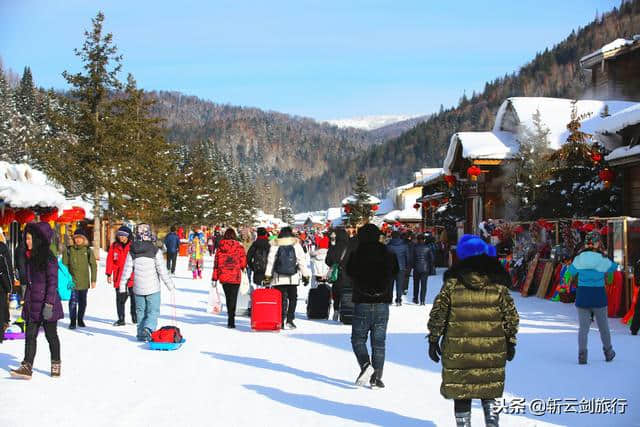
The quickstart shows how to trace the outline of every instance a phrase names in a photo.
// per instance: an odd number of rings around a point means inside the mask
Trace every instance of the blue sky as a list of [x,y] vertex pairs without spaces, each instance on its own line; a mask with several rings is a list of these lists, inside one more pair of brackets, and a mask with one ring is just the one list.
[[363,115],[428,113],[456,103],[464,91],[482,90],[485,82],[518,69],[538,52],[562,40],[574,29],[590,22],[598,11],[607,11],[619,4],[619,0],[483,0],[446,0],[388,1],[369,0],[225,1],[70,0],[46,1],[22,0],[0,0],[0,55],[5,66],[21,73],[25,65],[31,66],[37,84],[45,87],[66,88],[62,70],[78,71],[80,66],[72,50],[82,44],[83,33],[98,10],[103,10],[106,16],[105,29],[113,33],[115,41],[124,57],[122,81],[130,71],[145,89],[175,90],[217,102],[256,107],[321,119],[342,118]]

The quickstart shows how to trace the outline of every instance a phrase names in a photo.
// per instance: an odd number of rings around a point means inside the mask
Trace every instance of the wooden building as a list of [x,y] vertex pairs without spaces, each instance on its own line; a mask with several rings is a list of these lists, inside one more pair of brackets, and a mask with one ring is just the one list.
[[636,35],[631,39],[618,39],[581,58],[580,64],[591,83],[591,89],[592,93],[588,93],[589,96],[600,99],[612,99],[610,98],[639,101],[640,99],[640,57],[640,35]]

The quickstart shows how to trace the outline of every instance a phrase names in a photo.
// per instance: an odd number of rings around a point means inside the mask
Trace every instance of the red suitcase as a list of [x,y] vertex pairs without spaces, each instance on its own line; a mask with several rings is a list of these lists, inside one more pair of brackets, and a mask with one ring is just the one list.
[[251,326],[254,331],[272,331],[281,329],[282,315],[282,295],[279,290],[268,288],[260,288],[253,291],[251,296],[252,300],[251,319]]

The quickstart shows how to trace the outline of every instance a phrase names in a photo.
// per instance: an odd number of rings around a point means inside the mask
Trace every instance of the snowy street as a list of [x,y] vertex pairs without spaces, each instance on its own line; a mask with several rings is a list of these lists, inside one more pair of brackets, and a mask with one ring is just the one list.
[[[186,258],[179,258],[176,297],[177,321],[187,341],[177,352],[148,351],[146,344],[136,342],[134,324],[118,328],[111,325],[115,318],[115,292],[102,275],[97,288],[89,293],[86,329],[68,330],[68,318],[58,323],[62,349],[62,377],[56,380],[49,377],[49,353],[44,335],[40,334],[32,381],[10,380],[8,369],[18,366],[23,357],[24,341],[6,341],[0,346],[1,426],[222,426],[342,426],[359,425],[406,426],[453,426],[453,403],[440,396],[440,367],[427,358],[426,325],[430,304],[425,307],[409,304],[391,308],[384,379],[387,388],[374,391],[353,386],[358,370],[350,342],[350,327],[329,321],[306,321],[304,300],[308,288],[300,287],[296,329],[272,333],[251,333],[248,318],[237,318],[237,330],[226,329],[226,314],[215,316],[205,312],[212,258],[206,258],[205,280],[192,281],[186,267]],[[515,361],[508,364],[505,398],[544,399],[620,398],[628,401],[625,415],[564,414],[560,415],[501,415],[501,425],[640,426],[640,373],[638,361],[640,342],[616,319],[610,319],[616,360],[605,363],[597,330],[592,328],[589,338],[589,365],[577,365],[577,316],[574,305],[514,295],[521,317]],[[172,324],[173,315],[170,294],[163,286],[160,326]],[[440,287],[441,276],[430,277],[428,299],[431,303]],[[476,426],[485,425],[480,404],[474,401],[472,423]],[[104,258],[100,267],[104,272]]]

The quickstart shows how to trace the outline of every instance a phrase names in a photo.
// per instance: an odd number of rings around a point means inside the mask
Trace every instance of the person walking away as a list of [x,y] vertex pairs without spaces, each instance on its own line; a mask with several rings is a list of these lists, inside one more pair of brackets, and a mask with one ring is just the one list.
[[208,238],[207,239],[207,246],[209,254],[209,256],[213,256],[214,255],[215,247],[215,241],[213,235],[214,234],[209,234]]
[[173,276],[175,273],[176,265],[178,253],[179,252],[180,240],[176,232],[176,227],[172,226],[170,229],[170,233],[165,237],[164,241],[167,252],[167,269]]
[[10,251],[7,245],[2,228],[0,226],[0,343],[3,342],[5,330],[10,326],[10,321],[11,319],[9,310],[8,297],[12,290],[14,283],[14,279],[11,256]]
[[73,279],[74,285],[69,302],[70,322],[69,329],[76,329],[76,325],[80,327],[85,327],[84,316],[86,311],[88,294],[89,288],[94,289],[96,285],[97,275],[97,263],[93,252],[89,246],[89,241],[83,230],[79,228],[75,232],[73,236],[73,245],[67,247],[65,252],[63,252],[62,262],[68,269]]
[[291,227],[283,227],[269,252],[267,267],[265,274],[265,282],[274,284],[275,288],[281,292],[282,296],[282,324],[285,325],[285,317],[287,329],[295,329],[296,325],[294,323],[297,300],[297,286],[302,282],[305,286],[309,284],[310,272],[306,261],[306,256],[303,249],[298,240],[293,234]]
[[108,283],[113,284],[116,294],[116,304],[118,320],[112,325],[117,326],[125,326],[125,303],[130,296],[130,311],[132,323],[137,324],[137,318],[135,304],[135,298],[133,292],[133,276],[127,281],[126,292],[120,293],[120,282],[133,239],[133,234],[131,229],[126,226],[121,226],[116,233],[116,239],[111,245],[108,252],[106,263],[106,274]]
[[163,282],[169,291],[173,292],[176,288],[170,277],[161,252],[153,242],[151,229],[148,224],[143,223],[136,226],[136,240],[131,244],[119,285],[120,293],[124,293],[128,282],[133,276],[133,291],[135,302],[137,323],[137,340],[147,342],[151,340],[151,333],[156,330],[158,317],[160,312],[161,296],[161,282]]
[[409,287],[409,281],[413,268],[413,257],[414,251],[413,251],[415,244],[414,240],[414,235],[412,231],[407,231],[402,234],[402,238],[406,244],[408,249],[407,256],[408,260],[403,284],[404,286],[403,291],[403,295],[407,295]]
[[311,250],[310,254],[311,256],[311,264],[313,283],[314,288],[320,283],[326,283],[328,277],[329,269],[326,263],[326,259],[329,247],[329,238],[324,235],[317,235],[315,241],[315,248]]
[[257,237],[250,247],[247,253],[247,265],[253,271],[252,279],[253,283],[258,286],[262,286],[265,276],[267,266],[269,251],[271,246],[268,239],[268,234],[266,229],[262,227],[257,229]]
[[457,245],[458,262],[446,272],[443,279],[444,283],[434,302],[428,321],[429,357],[437,364],[442,357],[442,375],[441,394],[447,399],[454,399],[454,406],[456,425],[460,427],[471,426],[471,399],[481,399],[487,426],[497,427],[499,419],[495,399],[503,396],[506,361],[512,361],[515,355],[516,338],[519,322],[519,316],[508,288],[510,277],[496,258],[488,255],[489,247],[479,236],[463,235]]
[[189,268],[192,272],[193,278],[194,280],[198,279],[202,279],[202,273],[203,265],[205,254],[205,242],[201,239],[200,235],[195,235],[193,239],[190,242],[188,251],[189,257]]
[[402,302],[402,297],[404,293],[404,283],[406,272],[409,267],[409,249],[407,244],[401,237],[400,233],[397,231],[393,231],[391,239],[387,245],[387,247],[391,252],[395,254],[398,262],[399,270],[398,275],[394,279],[396,294],[395,302],[397,306],[401,306]]
[[417,242],[413,249],[413,255],[412,257],[413,263],[412,267],[414,271],[413,296],[413,303],[416,304],[425,305],[425,301],[426,297],[428,278],[434,268],[435,256],[430,246],[426,242],[426,237],[421,233],[417,238]]
[[212,286],[217,286],[217,282],[222,284],[225,295],[228,318],[228,328],[232,329],[235,328],[235,317],[237,298],[240,285],[242,272],[247,267],[247,259],[244,248],[241,243],[237,241],[237,236],[234,229],[230,228],[224,232],[223,239],[219,242],[214,259],[214,266],[212,278]]
[[616,354],[612,347],[608,319],[608,304],[605,286],[605,280],[608,275],[611,279],[618,265],[604,256],[600,251],[601,244],[599,231],[591,231],[585,238],[585,247],[574,259],[565,274],[565,282],[569,284],[573,277],[578,276],[578,284],[575,304],[577,308],[579,319],[578,346],[578,364],[586,364],[588,359],[587,344],[589,330],[593,318],[595,318],[600,333],[605,359],[608,362],[613,360]]
[[[393,295],[393,281],[399,271],[397,257],[388,248],[379,241],[380,235],[379,229],[374,224],[366,224],[358,230],[358,246],[350,257],[346,270],[353,282],[353,301],[355,305],[351,339],[352,347],[360,367],[360,371],[355,384],[362,386],[368,382],[372,388],[384,388],[382,379],[385,357],[385,348],[387,324],[389,319],[389,305],[392,301]],[[367,347],[367,337],[371,335],[371,343],[372,355],[370,359]]]
[[339,321],[340,310],[340,306],[343,290],[351,289],[352,285],[349,277],[346,271],[346,267],[351,251],[350,239],[346,230],[339,228],[331,231],[329,235],[330,245],[325,259],[325,263],[330,269],[337,268],[338,272],[337,281],[332,282],[332,289],[333,307],[334,311],[333,318],[334,321]]
[[37,336],[39,329],[43,327],[51,355],[51,377],[59,377],[61,373],[60,341],[57,332],[57,321],[64,317],[61,301],[58,292],[58,262],[49,247],[54,232],[46,222],[27,224],[24,234],[26,263],[25,268],[26,284],[22,316],[26,323],[25,350],[25,355],[20,367],[10,371],[11,376],[24,379],[31,379],[33,363],[36,355]]

